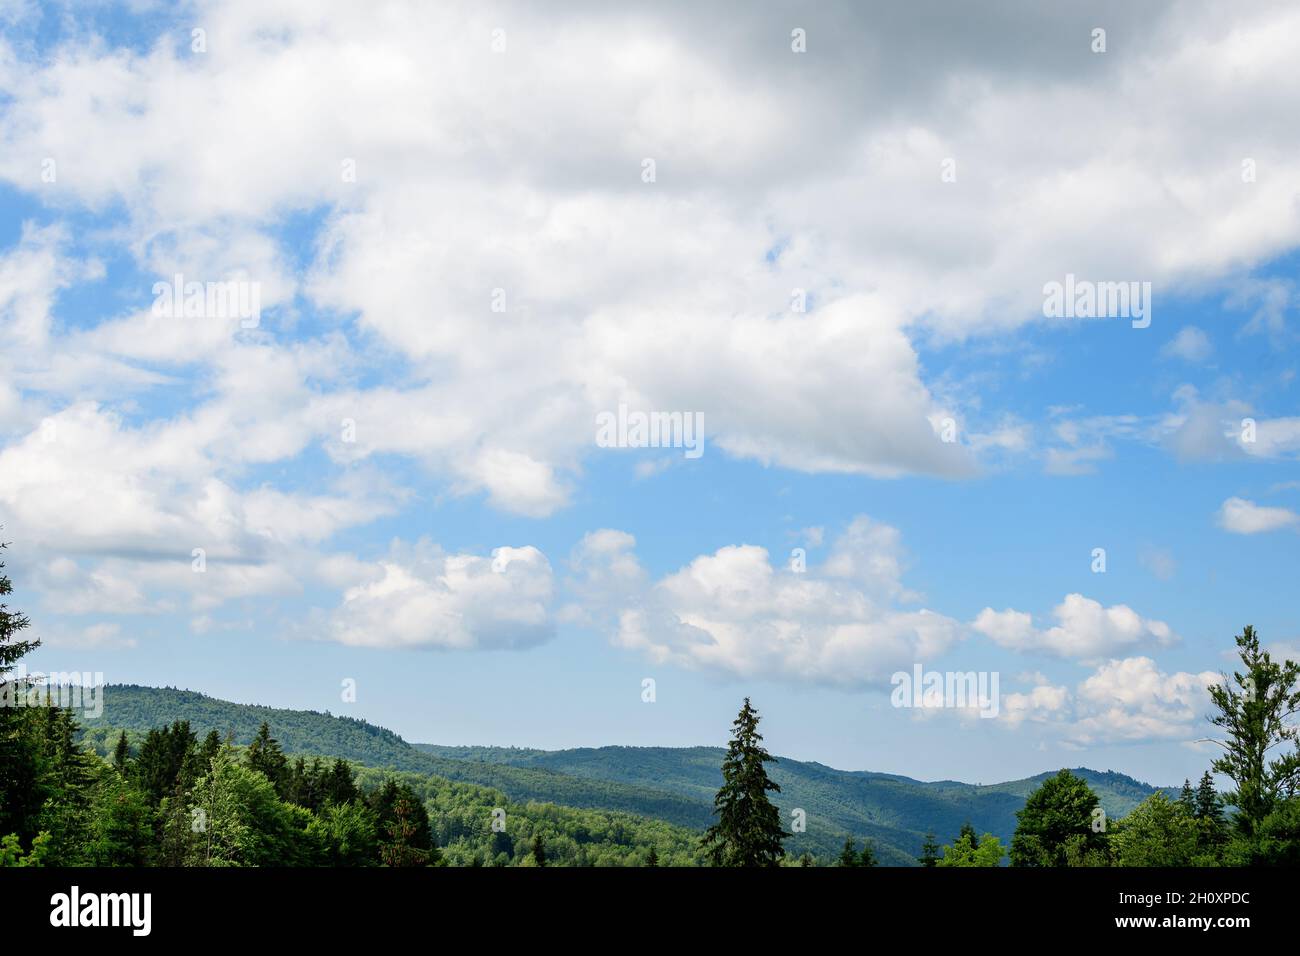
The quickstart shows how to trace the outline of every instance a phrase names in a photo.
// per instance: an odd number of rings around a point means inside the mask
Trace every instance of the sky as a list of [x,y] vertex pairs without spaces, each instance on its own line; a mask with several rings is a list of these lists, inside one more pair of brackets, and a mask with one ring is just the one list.
[[[753,699],[772,752],[843,768],[989,783],[1072,765],[1116,770],[1166,786],[1199,776],[1213,756],[1207,687],[1233,666],[1233,637],[1250,623],[1276,655],[1300,657],[1300,385],[1296,381],[1300,319],[1300,11],[1291,3],[724,4],[200,2],[0,3],[0,533],[19,608],[43,643],[27,666],[360,717],[422,742],[533,747],[722,744],[743,698]],[[997,675],[996,706],[899,706],[895,674]],[[654,414],[699,432],[601,428]],[[1089,311],[1079,294],[1130,293]],[[1078,308],[1053,307],[1054,282]]]

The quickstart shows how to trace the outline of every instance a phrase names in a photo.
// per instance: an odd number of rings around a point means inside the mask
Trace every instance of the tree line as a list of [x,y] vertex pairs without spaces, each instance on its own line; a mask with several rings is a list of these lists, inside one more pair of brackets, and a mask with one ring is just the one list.
[[[357,767],[340,758],[288,758],[265,721],[246,748],[212,730],[202,740],[185,720],[130,737],[123,730],[102,753],[85,746],[73,711],[56,706],[47,689],[38,706],[0,707],[0,866],[270,866],[603,865],[759,867],[820,864],[812,855],[787,853],[788,832],[770,795],[781,791],[765,768],[777,760],[763,747],[758,714],[746,697],[722,763],[723,782],[714,799],[715,823],[698,839],[679,826],[622,813],[539,804],[512,805],[498,790],[424,775]],[[927,834],[918,862],[923,866],[1166,866],[1293,865],[1300,861],[1300,753],[1292,720],[1300,703],[1300,664],[1273,661],[1249,625],[1236,639],[1242,669],[1210,690],[1222,751],[1194,788],[1187,780],[1178,799],[1157,791],[1120,820],[1108,821],[1088,783],[1064,769],[1028,795],[1010,846],[966,824],[948,845]],[[0,688],[14,681],[9,672],[40,643],[20,638],[29,620],[0,602]],[[833,866],[870,868],[879,862],[870,840],[848,836]],[[1216,792],[1211,771],[1233,782],[1224,794]],[[0,561],[0,600],[13,592]]]

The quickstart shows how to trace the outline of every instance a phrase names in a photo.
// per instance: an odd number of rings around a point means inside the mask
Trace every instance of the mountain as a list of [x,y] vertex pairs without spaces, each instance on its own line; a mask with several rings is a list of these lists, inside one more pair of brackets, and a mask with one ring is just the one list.
[[[193,691],[111,684],[105,688],[103,716],[85,722],[87,739],[106,753],[119,728],[137,734],[176,720],[187,720],[200,735],[214,729],[241,744],[249,743],[264,720],[287,753],[339,757],[369,767],[391,769],[495,789],[515,801],[629,813],[700,831],[713,821],[712,798],[721,781],[722,747],[609,747],[548,751],[518,748],[445,746],[410,743],[388,730],[351,717],[226,702]],[[789,829],[794,808],[805,810],[808,830],[790,837],[786,848],[796,855],[809,851],[822,862],[836,856],[846,836],[872,839],[882,865],[913,865],[928,830],[936,834],[940,843],[951,841],[964,822],[1009,842],[1026,795],[1055,771],[994,785],[975,785],[951,781],[926,782],[892,774],[840,770],[817,763],[783,758],[769,769],[782,791],[776,798]],[[1098,795],[1109,818],[1116,820],[1157,789],[1121,774],[1075,768]]]

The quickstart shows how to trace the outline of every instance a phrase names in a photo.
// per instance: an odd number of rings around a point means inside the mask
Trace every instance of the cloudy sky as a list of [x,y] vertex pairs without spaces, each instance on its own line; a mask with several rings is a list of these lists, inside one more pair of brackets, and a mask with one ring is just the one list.
[[[419,741],[542,746],[721,743],[743,695],[754,697],[773,751],[842,767],[987,782],[1078,764],[1171,784],[1208,765],[1205,685],[1228,666],[1233,635],[1250,622],[1280,651],[1300,647],[1295,583],[1300,564],[1300,288],[1300,11],[1291,3],[710,4],[282,2],[0,3],[0,517],[17,599],[45,643],[31,666],[365,717]],[[914,666],[1000,675],[999,716],[890,706],[891,674]],[[621,407],[702,421],[704,449],[605,446],[595,423]],[[1145,318],[1047,315],[1045,288],[1068,281],[1150,284]],[[163,308],[194,284],[237,290],[248,310],[200,296],[195,310]]]

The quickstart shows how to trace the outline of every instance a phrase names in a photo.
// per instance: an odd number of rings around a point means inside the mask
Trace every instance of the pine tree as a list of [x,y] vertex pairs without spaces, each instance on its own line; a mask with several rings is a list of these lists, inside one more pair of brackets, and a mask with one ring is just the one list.
[[779,786],[768,778],[764,763],[776,761],[761,745],[762,735],[758,733],[759,716],[747,698],[733,725],[733,736],[722,765],[723,785],[715,797],[714,806],[719,818],[718,823],[709,828],[701,842],[714,866],[778,866],[784,854],[782,840],[791,834],[783,830],[778,809],[768,798],[768,792],[780,792]]
[[1207,770],[1203,775],[1196,790],[1194,814],[1198,819],[1206,819],[1218,824],[1223,824],[1223,804],[1215,788],[1211,773]]
[[839,867],[858,867],[860,864],[860,858],[857,851],[855,840],[851,837],[847,837],[838,861]]
[[1189,779],[1185,778],[1184,784],[1179,799],[1179,803],[1189,815],[1193,815],[1195,811],[1195,796]]
[[323,800],[337,804],[345,804],[356,800],[359,795],[354,781],[354,773],[347,762],[337,757],[332,767],[322,782]]
[[272,784],[280,796],[284,797],[286,782],[286,774],[288,762],[276,739],[271,736],[268,723],[263,720],[257,735],[249,746],[247,752],[248,765],[253,769],[263,773]]
[[858,865],[862,867],[874,867],[878,865],[878,861],[869,841],[864,839],[864,845],[860,855]]
[[128,770],[129,752],[129,746],[125,731],[122,731],[115,747],[113,761],[113,766],[121,775],[125,776]]
[[[36,834],[36,819],[45,796],[39,788],[39,747],[31,732],[31,716],[22,708],[8,705],[11,699],[27,693],[30,687],[26,680],[12,676],[12,671],[21,658],[39,646],[38,640],[19,640],[18,635],[29,626],[28,618],[9,609],[2,599],[12,593],[10,578],[2,572],[6,564],[0,560],[0,838],[16,833],[19,846],[29,847]],[[0,551],[8,545],[0,542]]]
[[967,821],[961,826],[957,840],[960,841],[968,839],[972,846],[978,846],[979,842],[979,838],[971,822]]
[[653,844],[650,848],[646,861],[646,867],[658,867],[659,861],[656,849]]
[[1300,753],[1294,748],[1270,761],[1268,755],[1274,747],[1298,740],[1298,731],[1291,721],[1300,706],[1300,690],[1295,686],[1300,678],[1300,664],[1289,660],[1281,664],[1273,662],[1269,653],[1263,650],[1252,625],[1235,638],[1243,670],[1233,673],[1233,680],[1209,686],[1210,699],[1219,712],[1210,717],[1211,723],[1225,731],[1228,739],[1218,742],[1226,752],[1212,762],[1211,769],[1232,779],[1236,790],[1225,794],[1225,800],[1239,808],[1234,821],[1240,835],[1250,838],[1260,822],[1285,798],[1293,794],[1300,785]]
[[546,866],[546,858],[543,838],[540,832],[535,834],[532,844],[531,852],[537,866],[542,867]]
[[937,843],[933,832],[927,832],[925,840],[922,849],[922,856],[918,858],[918,862],[924,867],[928,868],[932,868],[936,866],[939,858],[939,847]]

